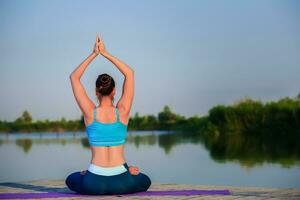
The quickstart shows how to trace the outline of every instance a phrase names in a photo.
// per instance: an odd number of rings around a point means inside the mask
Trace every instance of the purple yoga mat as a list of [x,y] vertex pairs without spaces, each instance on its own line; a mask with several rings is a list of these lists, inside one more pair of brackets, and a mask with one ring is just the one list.
[[[169,190],[167,191],[149,191],[130,194],[112,195],[97,195],[100,196],[179,196],[200,195],[230,195],[230,191],[228,190]],[[49,192],[45,193],[0,193],[0,199],[22,199],[43,198],[51,198],[78,197],[95,196],[93,195],[85,195],[74,193]]]

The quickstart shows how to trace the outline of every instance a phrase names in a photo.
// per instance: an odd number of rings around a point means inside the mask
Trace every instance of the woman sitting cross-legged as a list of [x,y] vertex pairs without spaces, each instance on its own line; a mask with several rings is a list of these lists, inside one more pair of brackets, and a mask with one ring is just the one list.
[[[138,167],[128,166],[124,157],[124,144],[126,140],[128,121],[134,94],[134,71],[124,63],[108,53],[105,49],[102,39],[97,35],[94,49],[91,55],[85,60],[71,73],[70,77],[72,88],[76,101],[80,108],[83,114],[88,138],[92,154],[92,158],[87,170],[74,172],[67,176],[65,182],[69,189],[81,194],[93,194],[97,195],[106,194],[123,194],[147,191],[151,184],[151,180],[146,174],[139,172]],[[125,77],[123,85],[122,95],[116,106],[113,105],[114,97],[116,92],[114,79],[109,74],[103,74],[99,75],[96,81],[96,88],[95,93],[100,103],[97,107],[87,95],[85,90],[80,80],[82,75],[89,64],[98,54],[100,54],[111,61]]]

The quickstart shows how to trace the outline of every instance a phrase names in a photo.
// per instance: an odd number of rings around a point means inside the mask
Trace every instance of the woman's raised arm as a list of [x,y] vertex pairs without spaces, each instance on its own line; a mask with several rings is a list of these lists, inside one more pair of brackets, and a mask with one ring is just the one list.
[[83,114],[86,118],[92,117],[93,116],[89,116],[95,106],[94,102],[88,97],[84,87],[81,82],[80,79],[84,72],[88,66],[92,61],[99,53],[98,45],[99,39],[97,34],[96,41],[93,52],[70,74],[69,79],[70,77],[73,93],[78,104]]
[[100,36],[99,50],[101,55],[102,55],[112,62],[119,70],[125,77],[123,84],[122,93],[122,95],[120,99],[117,104],[118,109],[123,111],[121,112],[128,116],[129,116],[133,100],[134,94],[134,70],[132,69],[122,61],[111,55],[105,50],[104,44]]

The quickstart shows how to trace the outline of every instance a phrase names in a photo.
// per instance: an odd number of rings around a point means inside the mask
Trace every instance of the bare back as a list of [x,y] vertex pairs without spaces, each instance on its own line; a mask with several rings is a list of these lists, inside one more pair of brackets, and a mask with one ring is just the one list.
[[[120,145],[118,146],[92,146],[90,147],[92,152],[92,158],[91,163],[92,163],[99,166],[106,167],[112,167],[116,166],[121,165],[125,163],[124,150],[124,145]],[[113,123],[117,121],[115,111],[115,107],[97,107],[96,112],[96,121],[104,123]],[[128,117],[122,113],[122,110],[120,110],[120,122],[126,125],[128,124]],[[93,121],[93,119],[85,119],[85,125],[90,125]]]

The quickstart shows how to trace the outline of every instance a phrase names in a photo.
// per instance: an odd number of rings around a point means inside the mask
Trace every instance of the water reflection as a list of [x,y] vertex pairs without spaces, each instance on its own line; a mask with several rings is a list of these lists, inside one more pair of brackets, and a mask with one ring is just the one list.
[[[164,150],[165,155],[169,155],[176,146],[182,144],[197,144],[204,146],[213,160],[220,163],[231,162],[237,162],[242,166],[250,168],[268,163],[277,163],[284,167],[290,167],[300,163],[300,152],[294,150],[299,147],[291,146],[285,146],[285,148],[280,148],[280,146],[275,146],[270,142],[266,143],[256,138],[244,138],[239,135],[231,135],[231,137],[226,137],[223,135],[218,135],[207,137],[202,134],[194,132],[192,133],[185,132],[169,133],[150,133],[146,134],[129,134],[127,138],[126,144],[133,145],[137,148],[143,148],[143,146],[157,146]],[[50,134],[19,134],[1,135],[0,140],[0,145],[11,143],[15,143],[17,147],[21,147],[24,153],[28,154],[33,146],[36,144],[43,144],[47,145],[54,144],[60,144],[63,146],[70,144],[79,144],[85,149],[89,149],[89,143],[84,132],[78,133]]]
[[22,139],[17,139],[16,141],[16,145],[24,149],[22,150],[26,153],[28,153],[32,146],[32,139],[29,139],[26,138]]

